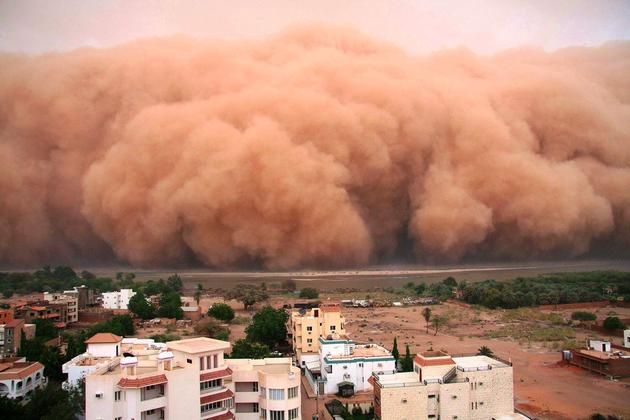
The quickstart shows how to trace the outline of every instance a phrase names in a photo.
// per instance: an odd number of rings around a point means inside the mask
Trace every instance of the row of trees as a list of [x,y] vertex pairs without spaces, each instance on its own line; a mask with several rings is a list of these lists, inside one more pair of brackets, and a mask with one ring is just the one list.
[[630,300],[630,273],[608,271],[604,272],[564,273],[546,275],[530,278],[517,278],[512,280],[499,282],[494,280],[487,280],[483,282],[460,285],[461,298],[468,303],[482,305],[492,309],[497,308],[516,308],[526,306],[587,302],[615,299],[621,297],[625,300]]

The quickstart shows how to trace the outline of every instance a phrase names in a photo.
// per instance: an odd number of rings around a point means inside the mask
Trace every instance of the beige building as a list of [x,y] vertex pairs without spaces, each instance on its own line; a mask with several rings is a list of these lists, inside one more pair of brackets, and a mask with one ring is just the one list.
[[441,352],[428,352],[417,355],[414,361],[414,372],[374,374],[370,380],[374,390],[374,405],[376,418],[383,420],[450,419],[496,419],[525,418],[514,413],[513,392],[513,371],[510,363],[484,356],[473,356],[453,357]]
[[319,351],[320,347],[319,338],[330,339],[335,339],[344,338],[346,334],[345,329],[345,318],[342,316],[339,304],[322,304],[317,308],[294,310],[291,314],[288,328],[289,336],[299,367],[305,367],[307,362],[316,362],[319,358]]
[[45,301],[55,304],[62,304],[67,306],[67,310],[65,311],[66,317],[62,322],[69,323],[73,323],[78,321],[78,310],[79,306],[78,302],[78,298],[79,297],[64,293],[56,293],[44,292],[43,296]]
[[300,373],[298,368],[292,366],[289,358],[253,360],[241,359],[225,359],[223,353],[230,350],[230,343],[208,338],[195,338],[164,343],[155,343],[151,340],[127,338],[99,334],[89,339],[87,353],[75,361],[76,366],[63,366],[67,370],[86,371],[85,366],[92,364],[96,367],[85,372],[86,384],[86,419],[91,420],[101,419],[106,420],[202,419],[217,420],[233,419],[246,420],[251,419],[286,420],[301,419],[300,408]]

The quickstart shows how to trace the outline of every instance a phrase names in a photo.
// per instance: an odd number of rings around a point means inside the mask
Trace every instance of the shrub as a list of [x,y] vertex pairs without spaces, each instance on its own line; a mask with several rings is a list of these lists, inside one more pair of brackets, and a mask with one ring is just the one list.
[[216,319],[228,322],[233,320],[235,317],[235,313],[233,309],[229,305],[225,303],[215,303],[209,309],[207,313],[210,316]]
[[595,321],[597,318],[596,314],[590,312],[584,311],[577,311],[572,313],[571,318],[572,320],[581,321]]
[[316,299],[319,297],[319,293],[317,289],[311,288],[302,288],[300,292],[300,298],[312,299]]
[[612,330],[613,329],[623,329],[626,327],[625,326],[618,317],[614,316],[609,316],[604,320],[603,324],[604,328]]
[[194,328],[196,333],[208,337],[223,340],[227,340],[227,337],[229,337],[229,330],[221,325],[217,320],[210,318],[204,320],[199,322]]

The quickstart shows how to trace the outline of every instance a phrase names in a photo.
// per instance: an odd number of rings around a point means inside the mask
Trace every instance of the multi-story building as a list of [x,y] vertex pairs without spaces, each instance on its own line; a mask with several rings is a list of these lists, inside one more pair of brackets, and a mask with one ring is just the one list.
[[13,309],[0,309],[0,324],[5,324],[13,320],[14,318],[14,313]]
[[12,357],[14,358],[8,358],[0,359],[0,396],[20,400],[29,395],[37,388],[42,387],[46,384],[46,379],[44,376],[44,365],[38,362],[27,362],[25,358]]
[[506,416],[505,418],[519,418],[514,412],[513,391],[513,371],[511,363],[481,355],[456,357],[440,352],[426,352],[417,355],[414,360],[414,371],[403,373],[387,372],[374,374],[370,379],[374,392],[374,403],[375,417],[381,420],[420,419],[488,419]]
[[44,296],[44,300],[55,306],[60,305],[65,305],[66,307],[65,311],[60,311],[60,314],[65,314],[65,317],[61,317],[60,321],[66,323],[73,323],[78,321],[78,297],[74,296],[70,294],[62,293],[55,293],[45,292],[43,296]]
[[20,348],[22,331],[23,331],[25,324],[23,319],[14,319],[0,326],[0,356],[16,355]]
[[247,420],[251,419],[286,420],[300,419],[300,370],[292,365],[289,358],[255,360],[239,359],[224,359],[224,352],[230,350],[230,343],[208,338],[195,338],[164,343],[155,343],[151,340],[125,339],[108,334],[98,334],[87,341],[88,346],[87,353],[63,366],[65,371],[74,378],[86,375],[86,416],[88,420],[101,419],[135,419],[139,420],[168,419],[206,419],[210,420],[237,419]]
[[357,344],[350,340],[345,339],[337,340],[330,340],[319,337],[319,360],[314,362],[307,362],[305,369],[306,378],[316,394],[340,394],[344,396],[350,396],[356,392],[370,389],[369,379],[373,373],[392,371],[396,369],[396,361],[389,350],[375,344]]
[[109,309],[128,309],[129,300],[136,294],[132,289],[121,289],[120,291],[114,292],[106,292],[102,294],[102,307]]
[[342,316],[339,304],[322,304],[317,308],[294,310],[291,314],[289,321],[288,330],[289,337],[298,365],[303,368],[305,367],[307,362],[313,362],[319,360],[319,338],[322,337],[329,339],[337,339],[345,337],[345,318]]

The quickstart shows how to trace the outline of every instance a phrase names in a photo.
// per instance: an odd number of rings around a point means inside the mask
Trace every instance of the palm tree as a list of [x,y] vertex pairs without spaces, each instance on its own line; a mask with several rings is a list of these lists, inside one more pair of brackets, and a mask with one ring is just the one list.
[[428,335],[429,323],[430,319],[431,321],[431,310],[429,307],[425,307],[422,311],[422,315],[425,321],[426,325],[426,331]]
[[199,306],[200,300],[202,294],[203,288],[202,284],[198,283],[194,296],[195,300],[196,300],[197,306]]
[[493,352],[490,348],[484,345],[478,349],[478,355],[481,355],[489,357],[494,357],[494,353]]

